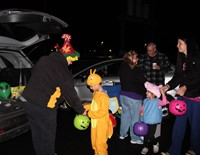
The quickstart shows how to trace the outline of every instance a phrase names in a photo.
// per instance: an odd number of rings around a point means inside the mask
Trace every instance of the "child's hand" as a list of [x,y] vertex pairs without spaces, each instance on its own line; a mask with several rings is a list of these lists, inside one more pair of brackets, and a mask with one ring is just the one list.
[[122,107],[119,107],[117,113],[120,114],[122,113]]
[[84,102],[86,103],[81,104],[84,106],[92,103]]
[[166,85],[162,87],[161,87],[160,91],[162,88],[161,94],[162,92],[162,90],[165,94],[166,90],[167,92],[170,87],[168,84]]
[[165,93],[163,89],[164,88],[161,88],[159,89],[162,95],[166,94]]
[[83,103],[83,106],[87,112],[88,110],[89,112],[91,104],[89,103]]

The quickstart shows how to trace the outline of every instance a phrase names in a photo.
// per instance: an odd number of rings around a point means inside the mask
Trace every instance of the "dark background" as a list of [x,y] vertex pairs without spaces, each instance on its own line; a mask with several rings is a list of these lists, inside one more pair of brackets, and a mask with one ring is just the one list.
[[44,0],[25,1],[17,0],[19,1],[5,2],[0,7],[0,9],[17,8],[30,9],[48,13],[60,18],[69,24],[68,31],[72,36],[72,44],[75,49],[81,53],[83,57],[87,57],[88,53],[93,51],[95,48],[101,54],[105,54],[104,52],[108,49],[112,49],[115,55],[121,56],[125,50],[133,49],[140,53],[144,53],[145,51],[144,46],[147,41],[156,41],[159,50],[167,54],[170,59],[174,60],[176,56],[177,50],[176,46],[177,40],[177,34],[184,32],[192,32],[199,42],[199,8],[197,4],[198,1],[180,0],[173,1],[165,0],[87,0],[83,1],[79,0],[58,0],[54,1]]

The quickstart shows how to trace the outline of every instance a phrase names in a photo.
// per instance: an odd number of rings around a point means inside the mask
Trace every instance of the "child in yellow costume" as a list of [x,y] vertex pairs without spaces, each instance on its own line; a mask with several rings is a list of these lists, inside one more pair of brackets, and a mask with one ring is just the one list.
[[88,115],[91,119],[91,141],[93,150],[95,155],[108,155],[108,146],[107,141],[113,134],[113,128],[112,123],[109,117],[109,97],[107,94],[106,90],[103,89],[101,85],[102,79],[98,74],[95,74],[96,70],[92,73],[91,69],[90,71],[90,75],[89,75],[87,80],[87,84],[93,91],[93,96],[91,104],[85,104],[84,107],[88,113]]

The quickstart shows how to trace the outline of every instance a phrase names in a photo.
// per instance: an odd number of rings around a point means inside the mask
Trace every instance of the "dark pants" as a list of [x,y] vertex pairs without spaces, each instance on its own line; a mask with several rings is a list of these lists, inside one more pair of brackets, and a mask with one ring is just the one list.
[[187,143],[190,144],[190,149],[196,152],[197,154],[198,155],[200,154],[200,102],[192,101],[192,100],[181,97],[180,97],[177,99],[185,101],[187,106],[187,109],[185,114],[180,116],[176,116],[176,119],[173,127],[172,138],[172,142],[170,147],[168,151],[170,154],[171,155],[181,155],[182,145],[185,134],[187,123],[189,120],[190,130],[191,128],[190,137],[190,142]]
[[148,148],[152,148],[154,144],[155,146],[157,143],[157,141],[154,135],[155,135],[156,130],[157,126],[157,124],[150,124],[152,125],[148,124],[148,131],[147,135],[144,136],[144,146]]
[[57,110],[44,107],[41,107],[32,103],[27,102],[23,102],[23,106],[29,120],[32,134],[32,139],[34,148],[37,154],[38,155],[55,155],[55,140],[56,136],[57,116]]

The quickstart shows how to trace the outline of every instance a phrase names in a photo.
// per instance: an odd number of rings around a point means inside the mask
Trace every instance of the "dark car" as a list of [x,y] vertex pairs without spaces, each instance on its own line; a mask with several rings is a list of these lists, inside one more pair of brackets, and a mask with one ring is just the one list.
[[5,82],[11,86],[11,95],[7,98],[0,98],[0,142],[3,142],[22,134],[29,130],[29,123],[19,100],[20,93],[26,85],[27,82],[31,74],[31,70],[35,64],[30,60],[30,55],[36,51],[39,52],[38,56],[43,55],[44,47],[42,50],[38,50],[46,41],[51,40],[52,36],[58,35],[60,36],[68,25],[67,23],[60,19],[54,16],[41,12],[32,10],[16,9],[7,9],[5,10],[0,10],[0,75],[0,82]]

